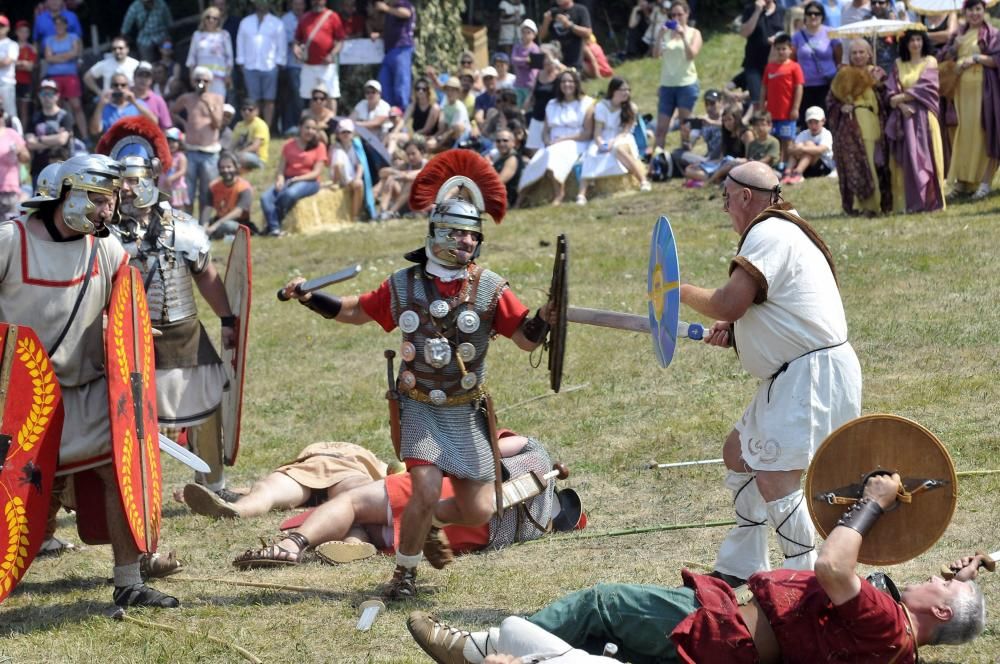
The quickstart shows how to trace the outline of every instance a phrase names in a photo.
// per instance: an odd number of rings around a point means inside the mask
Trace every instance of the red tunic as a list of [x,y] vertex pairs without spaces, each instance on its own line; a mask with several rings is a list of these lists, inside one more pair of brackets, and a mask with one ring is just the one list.
[[[498,301],[493,324],[496,331],[509,339],[522,324],[529,311],[519,300],[510,288],[505,288]],[[362,309],[388,332],[396,328],[396,324],[391,313],[391,293],[388,279],[376,289],[360,296],[359,303]],[[439,294],[444,297],[452,297],[459,293],[466,284],[466,280],[456,280],[445,283],[435,276],[435,285]]]
[[[826,662],[915,664],[916,660],[916,642],[914,633],[903,606],[864,580],[859,595],[840,606],[834,606],[812,572],[783,569],[755,574],[747,581],[761,608],[767,616],[781,650],[781,661],[787,664],[814,664],[819,657]],[[757,663],[757,654],[747,627],[740,614],[732,590],[721,580],[683,570],[684,585],[694,589],[701,607],[678,624],[671,634],[681,660],[686,663],[707,662]]]
[[321,11],[311,11],[303,14],[299,21],[295,34],[295,41],[304,44],[309,40],[314,28],[326,12],[330,14],[313,36],[309,44],[304,64],[313,65],[324,64],[324,60],[334,47],[336,43],[345,39],[345,34],[340,16],[337,12],[325,9]]
[[[402,514],[412,495],[412,479],[410,473],[389,474],[385,479],[385,485],[393,520],[394,544],[400,541]],[[450,524],[445,526],[444,530],[453,551],[457,554],[480,550],[490,542],[490,527],[488,523],[475,527]],[[451,480],[445,476],[442,482],[440,499],[444,500],[454,496]],[[393,553],[395,549],[394,545],[386,549],[386,553]]]

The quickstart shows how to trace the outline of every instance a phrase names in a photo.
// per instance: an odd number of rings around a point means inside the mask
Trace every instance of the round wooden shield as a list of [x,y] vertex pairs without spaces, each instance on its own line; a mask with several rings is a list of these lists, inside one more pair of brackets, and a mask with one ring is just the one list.
[[108,324],[105,333],[105,349],[113,455],[123,509],[137,548],[142,552],[152,553],[157,550],[161,519],[162,483],[158,434],[154,356],[151,323],[142,280],[137,268],[126,265],[116,275],[108,308]]
[[560,392],[564,360],[567,328],[568,286],[568,242],[565,234],[560,234],[557,239],[557,245],[550,289],[550,299],[555,310],[555,321],[551,327],[549,335],[549,347],[548,366],[550,374],[550,387],[556,393]]
[[651,241],[647,280],[648,313],[654,350],[661,367],[667,367],[671,363],[677,340],[680,301],[679,294],[679,266],[674,235],[668,218],[662,215],[655,224]]
[[222,348],[222,359],[228,381],[228,387],[223,393],[221,410],[224,463],[230,466],[235,464],[239,448],[248,338],[252,275],[251,270],[250,233],[246,227],[241,225],[238,229],[231,247],[224,280],[225,289],[231,309],[236,317],[236,340],[234,348]]
[[829,503],[826,494],[859,496],[863,478],[870,472],[881,469],[898,472],[904,484],[911,489],[923,479],[941,482],[942,486],[915,494],[910,503],[899,503],[896,508],[884,514],[864,537],[858,561],[870,565],[887,565],[905,562],[928,550],[946,530],[955,508],[957,499],[957,478],[951,458],[942,443],[929,431],[915,422],[895,415],[877,414],[861,417],[846,423],[828,436],[816,453],[808,469],[805,486],[810,514],[818,531],[825,539],[848,507]]
[[54,475],[57,464],[63,418],[60,388],[52,366],[43,346],[31,327],[0,323],[0,455],[0,587],[0,603],[6,598],[24,576],[44,539]]

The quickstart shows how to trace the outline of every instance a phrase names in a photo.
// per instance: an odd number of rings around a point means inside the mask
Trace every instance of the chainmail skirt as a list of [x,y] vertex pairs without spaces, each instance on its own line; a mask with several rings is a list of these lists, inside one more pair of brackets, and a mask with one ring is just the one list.
[[433,464],[453,478],[492,482],[494,478],[494,464],[485,413],[473,403],[447,406],[438,406],[417,401],[402,396],[400,400],[401,412],[401,458],[406,459],[419,459]]

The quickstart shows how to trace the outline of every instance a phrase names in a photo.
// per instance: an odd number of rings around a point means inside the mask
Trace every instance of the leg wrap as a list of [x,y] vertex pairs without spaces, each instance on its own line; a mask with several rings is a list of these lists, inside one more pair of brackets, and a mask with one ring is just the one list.
[[195,482],[201,484],[213,491],[218,491],[225,488],[221,426],[221,418],[218,408],[206,421],[199,425],[187,429],[187,436],[189,448],[209,465],[211,470],[209,474],[195,473]]
[[784,568],[812,570],[817,557],[814,545],[816,532],[805,505],[803,490],[798,490],[782,498],[767,504],[768,519],[775,530],[785,558]]
[[730,531],[720,547],[714,569],[746,580],[753,572],[770,570],[767,552],[769,531],[766,527],[768,518],[767,507],[758,489],[754,474],[737,472],[729,470],[725,480],[725,486],[733,491],[734,503],[737,525]]

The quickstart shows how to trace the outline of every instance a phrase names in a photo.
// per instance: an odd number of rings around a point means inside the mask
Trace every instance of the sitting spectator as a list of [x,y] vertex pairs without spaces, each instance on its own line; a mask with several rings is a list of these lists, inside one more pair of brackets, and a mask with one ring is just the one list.
[[282,236],[281,224],[283,219],[299,200],[316,194],[319,190],[319,179],[327,160],[327,147],[319,140],[316,122],[310,118],[303,118],[300,124],[299,136],[286,142],[282,149],[281,157],[278,163],[275,184],[261,196],[261,205],[266,223],[265,234],[272,237]]
[[[718,151],[710,150],[706,158],[698,158],[690,152],[685,152],[682,157],[684,161],[692,161],[685,166],[684,175],[687,180],[684,185],[690,188],[700,187],[704,184],[720,184],[733,167],[746,161],[747,146],[753,139],[753,132],[743,124],[743,109],[737,103],[726,107],[721,116],[721,129]],[[688,122],[681,126],[682,139],[691,126]]]
[[761,95],[761,107],[767,110],[773,119],[775,133],[780,143],[780,160],[782,164],[787,161],[789,145],[794,137],[803,93],[804,75],[799,64],[791,59],[792,53],[791,38],[785,33],[779,33],[774,40],[774,51],[776,60],[767,64],[764,69],[765,75]]
[[129,85],[133,82],[135,69],[138,67],[139,61],[129,55],[129,46],[125,37],[119,36],[112,40],[112,49],[111,54],[107,54],[90,68],[83,76],[83,84],[99,99],[103,91],[108,91],[111,87],[115,74],[124,74]]
[[246,226],[255,234],[258,230],[250,221],[253,192],[253,187],[248,181],[239,175],[238,157],[231,152],[222,152],[219,157],[218,164],[219,177],[210,183],[211,205],[202,211],[200,220],[206,231],[212,239],[220,239],[227,235],[235,235],[240,224]]
[[137,99],[135,93],[131,90],[128,77],[122,73],[112,75],[111,88],[102,92],[97,106],[91,119],[90,129],[93,134],[101,134],[108,131],[112,125],[120,119],[126,117],[142,115],[157,123],[159,118],[148,108],[144,102]]
[[231,151],[235,153],[242,169],[250,170],[263,167],[268,161],[269,151],[270,131],[265,121],[258,116],[259,108],[256,100],[248,99],[242,105],[242,120],[236,124],[233,130]]
[[170,197],[171,206],[176,209],[188,212],[191,208],[191,201],[186,178],[188,163],[187,158],[182,148],[184,137],[179,129],[172,127],[165,132],[168,147],[172,156],[172,163],[170,169],[160,174],[159,179],[159,189]]
[[142,61],[137,67],[134,74],[133,91],[136,98],[144,103],[156,117],[160,130],[165,130],[173,126],[168,107],[164,99],[152,89],[153,79],[153,66],[148,62]]
[[32,85],[38,61],[38,53],[30,41],[31,29],[28,21],[20,20],[14,25],[18,44],[18,54],[15,66],[16,93],[18,113],[23,126],[27,127],[30,122],[33,89]]
[[766,111],[759,111],[754,113],[750,123],[753,134],[753,139],[747,146],[747,160],[752,161],[759,161],[772,167],[776,166],[780,160],[781,150],[779,141],[776,137],[771,135],[772,125],[771,115]]
[[561,73],[558,79],[558,91],[546,107],[546,118],[543,133],[545,148],[536,152],[522,174],[518,191],[523,191],[550,173],[556,185],[552,205],[560,205],[565,195],[565,181],[582,154],[588,148],[592,130],[587,121],[593,100],[584,94],[579,74],[572,68]]
[[35,111],[29,124],[25,136],[26,144],[31,154],[31,174],[33,182],[44,167],[51,163],[62,161],[69,158],[72,146],[74,124],[72,115],[58,105],[59,95],[57,83],[50,79],[43,79],[39,85],[39,108]]
[[404,145],[405,159],[401,166],[384,168],[379,172],[378,195],[381,211],[378,220],[385,220],[399,217],[400,213],[407,204],[411,187],[414,180],[426,164],[427,161],[423,139],[414,139]]
[[433,153],[442,152],[467,139],[470,133],[470,122],[467,108],[461,99],[462,90],[460,82],[455,78],[450,78],[445,84],[446,101],[442,108],[437,132],[427,142],[428,150]]
[[530,155],[544,147],[543,133],[548,102],[555,97],[558,91],[558,82],[559,76],[565,68],[560,61],[560,51],[557,43],[545,44],[541,49],[543,57],[543,67],[536,77],[534,87],[524,107],[532,109],[525,148],[526,153]]
[[484,90],[474,99],[473,126],[473,134],[475,135],[485,125],[487,113],[496,107],[497,95],[497,70],[493,67],[486,67],[479,73],[483,82]]
[[422,77],[417,79],[414,89],[413,100],[406,110],[403,119],[403,125],[408,128],[410,135],[418,135],[429,137],[435,134],[441,109],[437,102],[436,96],[431,94],[431,82],[426,78]]
[[302,113],[302,118],[310,118],[314,120],[320,131],[320,140],[325,143],[329,143],[329,135],[334,134],[337,123],[335,111],[330,108],[331,99],[323,83],[317,83],[311,91],[308,107]]
[[73,112],[79,137],[86,141],[89,133],[81,99],[82,90],[78,72],[78,62],[83,52],[80,36],[67,31],[67,19],[60,13],[54,17],[55,34],[46,40],[44,46],[44,62],[47,80],[54,82],[58,90],[58,95],[68,103]]
[[610,78],[614,75],[614,71],[603,49],[597,40],[596,36],[592,33],[584,48],[584,57],[583,70],[586,78]]
[[805,117],[807,128],[798,134],[789,149],[789,157],[782,183],[793,184],[800,183],[806,177],[817,177],[830,175],[834,168],[832,147],[833,137],[829,130],[825,128],[825,113],[819,106],[812,106],[806,110]]
[[351,113],[350,118],[356,126],[364,127],[381,140],[391,128],[389,117],[391,108],[389,104],[380,97],[382,88],[380,82],[376,80],[369,80],[365,83],[364,90],[365,98],[357,103]]
[[171,100],[183,93],[184,87],[184,81],[182,77],[181,66],[174,58],[174,51],[172,42],[166,41],[160,45],[159,50],[160,59],[157,64],[162,65],[165,71],[166,79],[162,89],[157,91],[167,100]]
[[596,104],[593,117],[593,139],[583,158],[580,189],[576,199],[578,205],[586,205],[588,185],[596,178],[619,176],[628,173],[641,182],[640,190],[645,192],[651,189],[638,155],[638,148],[633,134],[637,121],[637,107],[631,100],[629,83],[621,77],[613,77],[609,83],[605,98]]
[[493,55],[493,66],[497,72],[497,89],[514,89],[516,78],[510,71],[510,56],[504,52],[499,52]]
[[540,69],[532,66],[532,56],[541,53],[539,45],[535,41],[537,34],[537,25],[530,19],[526,19],[520,25],[520,41],[514,45],[511,54],[511,62],[515,76],[514,87],[518,94],[518,104],[523,103],[531,93],[535,86],[535,81]]
[[500,90],[497,100],[496,107],[488,112],[485,124],[482,128],[481,134],[492,142],[499,131],[509,128],[510,124],[515,121],[524,126],[525,120],[523,112],[518,108],[516,91],[510,89]]
[[349,118],[339,121],[335,134],[335,140],[331,147],[332,152],[330,160],[332,189],[347,188],[350,197],[352,220],[360,220],[362,207],[365,196],[365,187],[364,172],[367,165],[364,153],[354,135],[355,125]]
[[[483,89],[481,79],[478,72],[474,70],[463,70],[457,75],[461,86],[462,98],[470,118],[474,117],[475,107],[475,101],[477,96]],[[479,88],[475,87],[478,80]]]
[[502,129],[497,132],[494,140],[497,152],[497,158],[493,161],[493,165],[505,187],[507,194],[508,206],[512,208],[516,206],[518,187],[523,167],[523,162],[513,134],[509,129]]
[[219,141],[223,150],[232,150],[233,142],[233,122],[236,112],[235,107],[228,103],[223,104],[223,118]]
[[7,109],[0,103],[0,222],[17,215],[21,197],[20,176],[20,164],[29,162],[31,158],[23,138],[12,128],[5,126],[4,121]]

